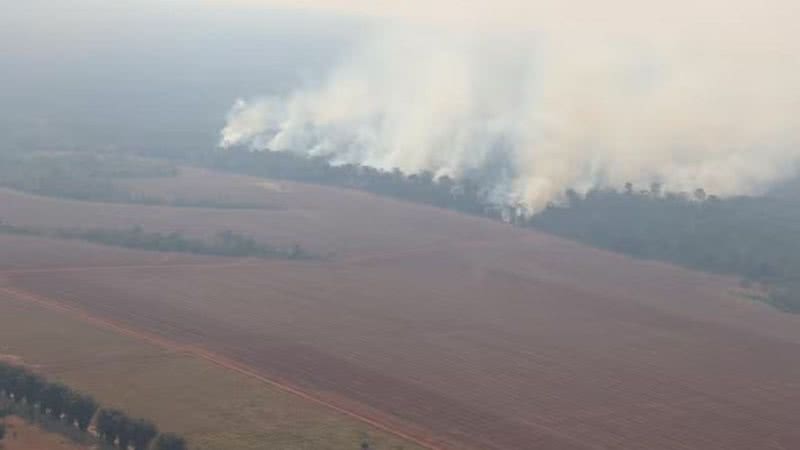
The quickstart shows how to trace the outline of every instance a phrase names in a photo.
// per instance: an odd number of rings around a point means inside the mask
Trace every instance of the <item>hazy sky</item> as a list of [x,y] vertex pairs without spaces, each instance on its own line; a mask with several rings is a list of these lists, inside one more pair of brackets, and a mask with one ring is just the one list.
[[131,147],[149,146],[165,148],[200,146],[213,147],[226,112],[236,97],[283,91],[312,76],[339,59],[365,24],[324,12],[280,8],[264,4],[252,8],[242,5],[202,4],[193,0],[0,0],[0,146],[65,147],[88,145]]
[[693,39],[732,41],[761,50],[797,49],[800,36],[796,22],[800,14],[800,2],[793,0],[603,0],[246,0],[0,0],[3,12],[0,16],[0,50],[5,54],[21,54],[66,48],[100,46],[120,38],[148,40],[160,39],[165,45],[185,39],[241,34],[246,31],[264,36],[290,35],[299,39],[303,36],[314,36],[353,27],[342,18],[349,16],[361,18],[364,25],[375,19],[493,32],[521,32],[558,33],[565,39],[567,30],[574,36],[616,35],[621,39],[641,39],[647,41],[677,41]]
[[423,170],[456,176],[503,165],[493,182],[499,193],[538,209],[571,187],[583,190],[598,186],[618,186],[628,180],[644,183],[658,180],[673,189],[690,190],[700,185],[722,195],[757,192],[790,175],[800,156],[800,32],[795,24],[799,10],[795,0],[677,0],[669,1],[487,0],[457,1],[252,0],[215,5],[220,8],[261,8],[283,4],[297,9],[390,20],[392,24],[362,40],[353,55],[328,74],[323,84],[307,86],[287,94],[238,101],[221,136],[223,144],[331,155],[342,160],[413,172]]
[[[502,147],[513,165],[509,188],[538,205],[569,186],[660,178],[672,180],[680,188],[702,185],[719,192],[735,193],[755,191],[785,176],[800,154],[800,86],[800,2],[796,0],[63,0],[0,0],[0,143],[30,147],[100,145],[170,150],[216,145],[223,127],[230,142],[291,146],[296,151],[322,150],[378,165],[456,173],[487,164]],[[281,129],[275,137],[264,131]]]
[[791,25],[797,19],[798,2],[791,0],[606,0],[602,1],[590,0],[206,0],[207,4],[225,8],[282,6],[291,8],[378,17],[399,18],[439,23],[466,24],[478,26],[508,26],[522,28],[552,28],[588,25],[653,31],[654,26],[658,29],[672,29],[675,34],[688,24],[720,23],[727,22],[733,25],[758,24],[765,26],[778,24]]

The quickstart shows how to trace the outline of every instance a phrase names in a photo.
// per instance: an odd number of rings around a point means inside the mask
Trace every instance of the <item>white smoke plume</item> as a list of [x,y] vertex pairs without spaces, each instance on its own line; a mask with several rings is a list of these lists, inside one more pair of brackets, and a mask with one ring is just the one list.
[[607,12],[582,21],[553,9],[541,21],[460,21],[458,25],[438,23],[392,25],[391,30],[371,37],[318,83],[278,97],[237,100],[222,131],[222,147],[245,145],[254,149],[331,156],[334,161],[363,164],[385,169],[397,168],[410,173],[426,170],[456,177],[493,168],[491,189],[499,201],[521,201],[534,212],[572,188],[582,192],[594,187],[618,187],[629,181],[641,186],[658,181],[671,190],[690,190],[699,187],[720,195],[757,193],[794,174],[800,159],[800,34],[794,29],[791,2],[712,1],[701,12],[680,1],[671,9],[655,14],[629,9],[626,0],[616,0],[622,17]]

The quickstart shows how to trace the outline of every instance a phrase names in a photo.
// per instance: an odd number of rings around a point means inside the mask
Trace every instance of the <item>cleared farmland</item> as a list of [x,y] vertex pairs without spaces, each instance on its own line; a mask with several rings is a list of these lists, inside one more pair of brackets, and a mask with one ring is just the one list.
[[7,438],[3,440],[3,450],[9,450],[87,450],[88,447],[76,444],[57,434],[47,432],[39,427],[28,423],[17,417],[10,416],[0,420],[0,423],[5,423]]
[[[153,418],[162,429],[175,431],[185,435],[195,450],[254,450],[268,448],[292,450],[352,450],[367,438],[376,448],[398,450],[416,450],[420,448],[346,416],[302,399],[244,374],[221,367],[184,349],[165,347],[86,320],[82,317],[51,310],[7,291],[0,291],[0,358],[25,365],[51,379],[58,380],[92,395],[105,405],[120,408],[133,415]],[[37,439],[34,447],[16,447],[17,443],[8,443],[7,448],[25,450],[54,450],[58,447]]]
[[[222,230],[229,230],[277,245],[290,245],[297,242],[315,253],[335,252],[339,256],[361,255],[429,245],[445,241],[472,240],[490,236],[498,224],[422,206],[408,204],[355,191],[339,190],[288,182],[267,182],[262,179],[212,173],[195,169],[183,169],[179,177],[125,183],[129,188],[158,199],[157,191],[166,199],[176,196],[192,201],[215,201],[221,198],[237,198],[246,203],[279,205],[271,210],[241,210],[95,203],[43,197],[0,188],[0,220],[11,225],[47,227],[56,224],[61,227],[129,228],[137,224],[152,232],[182,231],[191,236],[206,237]],[[228,197],[225,188],[232,192]]]
[[[226,261],[213,258],[131,263],[131,267],[76,270],[6,270],[9,285],[183,344],[205,348],[325,400],[446,448],[504,449],[535,448],[717,449],[800,448],[800,319],[743,298],[733,280],[630,259],[496,223],[353,192],[287,183],[263,185],[263,180],[187,171],[181,177],[135,188],[165,195],[230,195],[248,203],[259,199],[286,207],[254,211],[192,210],[131,205],[104,205],[48,199],[4,191],[0,195],[0,217],[12,224],[77,226],[84,222],[106,227],[140,224],[149,228],[204,233],[230,229],[270,240],[285,240],[337,253],[331,261],[303,263],[280,261]],[[5,256],[41,243],[19,238],[0,239],[0,266],[15,264]],[[111,251],[86,244],[72,243],[71,254]],[[115,254],[124,266],[126,250]],[[80,258],[64,264],[81,266]],[[32,256],[26,267],[37,265]]]

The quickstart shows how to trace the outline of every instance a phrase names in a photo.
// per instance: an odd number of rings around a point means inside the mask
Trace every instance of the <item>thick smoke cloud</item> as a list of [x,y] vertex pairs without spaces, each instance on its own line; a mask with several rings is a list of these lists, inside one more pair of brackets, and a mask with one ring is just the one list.
[[794,174],[800,155],[800,53],[796,33],[780,7],[768,13],[735,2],[727,4],[729,16],[666,14],[673,22],[615,19],[587,21],[558,20],[558,13],[530,27],[463,26],[399,25],[368,39],[347,59],[317,83],[279,97],[238,100],[230,112],[220,141],[223,147],[246,145],[255,150],[284,151],[330,156],[336,161],[414,172],[425,170],[457,177],[481,172],[490,174],[488,187],[498,202],[521,201],[534,210],[559,197],[569,187],[583,192],[593,187],[620,186],[629,180],[641,186],[658,181],[670,190],[691,190],[699,186],[720,195],[757,193]]

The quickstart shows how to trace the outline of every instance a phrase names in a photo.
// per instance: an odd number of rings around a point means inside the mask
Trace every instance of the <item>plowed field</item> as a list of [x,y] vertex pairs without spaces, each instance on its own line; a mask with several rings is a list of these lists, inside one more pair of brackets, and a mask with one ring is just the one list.
[[[286,209],[250,211],[206,210],[67,202],[3,192],[0,214],[13,224],[30,224],[61,220],[66,227],[85,220],[104,227],[134,222],[164,229],[179,227],[199,233],[223,226],[267,239],[296,241],[310,248],[336,252],[333,260],[316,262],[246,261],[185,257],[149,260],[151,255],[71,242],[75,249],[51,245],[51,258],[42,250],[41,263],[47,270],[37,270],[34,255],[22,266],[4,255],[25,253],[42,241],[17,238],[0,239],[0,260],[8,286],[150,335],[218,355],[330,405],[445,449],[549,449],[736,450],[800,448],[800,316],[784,314],[744,298],[733,280],[635,260],[496,223],[346,191],[283,183],[281,189],[266,189],[250,178],[222,176],[214,181],[245,197],[263,195],[266,202],[285,204]],[[203,182],[192,172],[164,186],[140,188],[167,193]]]

